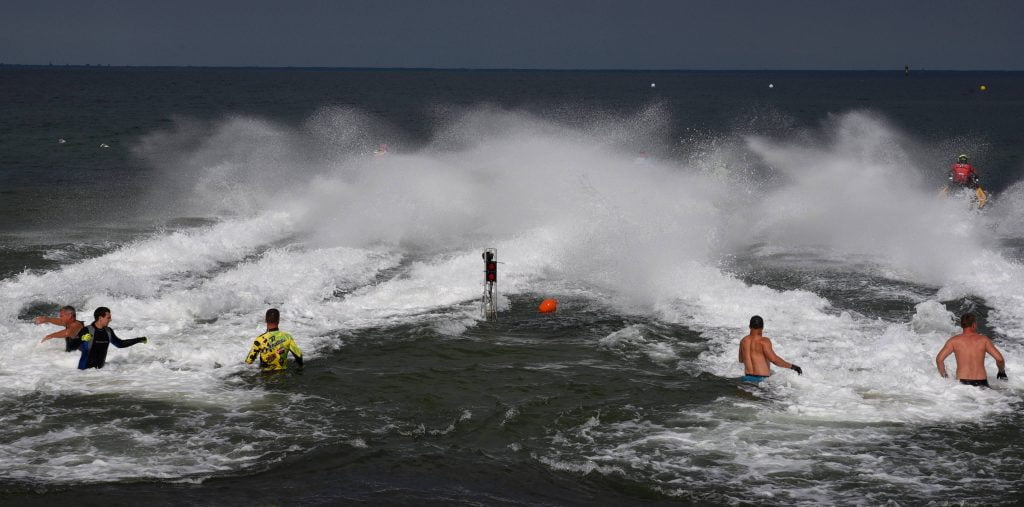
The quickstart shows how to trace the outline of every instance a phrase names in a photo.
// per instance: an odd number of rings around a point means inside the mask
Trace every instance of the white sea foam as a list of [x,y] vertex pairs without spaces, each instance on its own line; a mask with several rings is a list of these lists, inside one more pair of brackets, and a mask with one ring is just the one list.
[[[888,466],[875,451],[905,426],[976,422],[1011,413],[1022,400],[1023,383],[1017,375],[991,392],[968,387],[938,377],[933,359],[947,337],[958,332],[952,315],[935,299],[922,301],[905,321],[893,323],[842,311],[812,292],[751,286],[696,259],[663,271],[660,283],[644,286],[655,297],[654,316],[699,330],[710,343],[698,366],[680,365],[692,373],[703,370],[728,378],[743,374],[735,355],[748,318],[755,313],[766,317],[766,334],[774,338],[778,354],[804,367],[805,376],[782,370],[753,390],[764,399],[755,403],[723,399],[702,415],[703,424],[672,426],[640,421],[608,424],[592,421],[580,426],[575,434],[557,436],[553,442],[572,451],[545,458],[556,468],[613,473],[638,469],[647,481],[665,475],[690,478],[698,484],[738,482],[741,495],[728,501],[749,501],[751,493],[828,503],[844,498],[841,490],[822,485],[805,488],[770,486],[774,475],[800,476],[810,467],[831,468],[841,475],[870,473],[877,481],[926,495],[958,488],[952,479],[937,487],[913,469]],[[918,187],[918,176],[883,123],[869,116],[854,114],[842,118],[833,144],[814,148],[786,146],[753,139],[749,146],[792,181],[739,209],[727,243],[744,244],[736,235],[763,242],[762,251],[791,252],[825,251],[831,260],[848,258],[847,270],[870,268],[886,278],[936,286],[935,298],[945,300],[971,295],[981,296],[992,309],[988,324],[1004,336],[998,338],[1010,372],[1024,370],[1024,340],[1020,340],[1024,305],[1017,289],[1024,280],[1020,264],[996,253],[989,225],[1001,212],[986,216],[968,212],[960,203],[938,200]],[[926,460],[937,474],[956,478],[965,458],[983,468],[997,466],[1000,457],[933,455],[931,450],[905,449],[911,463]],[[629,355],[634,349],[670,351],[672,344],[649,343],[633,326],[608,336],[601,344]],[[835,447],[863,447],[863,453],[841,459],[828,451]],[[662,488],[684,495],[688,488],[665,481]]]
[[[499,248],[501,309],[509,309],[509,296],[549,294],[585,297],[621,312],[693,328],[707,340],[708,351],[680,368],[687,372],[737,377],[736,345],[751,314],[763,314],[780,355],[805,367],[804,378],[784,370],[762,385],[765,400],[750,404],[726,399],[707,409],[708,428],[692,429],[637,422],[607,426],[594,419],[577,442],[565,435],[561,442],[590,454],[585,461],[539,456],[554,468],[606,473],[693,471],[693,453],[726,455],[721,481],[730,469],[755,483],[774,473],[821,462],[775,442],[805,440],[818,451],[853,434],[866,441],[883,440],[894,431],[888,426],[972,421],[1009,411],[1024,386],[1016,375],[999,391],[979,392],[937,378],[932,358],[950,332],[951,317],[937,301],[968,294],[985,297],[994,329],[1010,338],[1003,346],[1012,373],[1021,369],[1024,302],[1019,295],[1022,267],[995,251],[990,216],[967,213],[957,203],[937,200],[913,160],[900,149],[903,137],[869,114],[845,114],[827,128],[831,138],[812,146],[752,138],[740,149],[773,170],[773,185],[753,178],[751,167],[729,165],[750,158],[716,151],[703,158],[714,167],[655,160],[633,165],[634,154],[618,150],[626,134],[612,130],[579,131],[516,114],[487,111],[472,113],[438,134],[436,143],[420,151],[372,159],[357,151],[316,144],[334,139],[355,147],[352,123],[316,119],[317,140],[262,121],[232,119],[178,162],[192,209],[232,213],[213,226],[144,238],[107,254],[44,273],[24,273],[0,283],[0,315],[10,321],[35,302],[114,308],[114,327],[122,337],[149,335],[151,343],[111,352],[103,371],[74,372],[77,358],[37,339],[45,330],[23,321],[0,329],[0,344],[21,360],[4,366],[4,397],[113,395],[170,405],[168,417],[202,418],[215,407],[226,414],[206,432],[120,430],[103,434],[98,426],[17,436],[14,444],[0,447],[10,478],[35,477],[45,481],[76,481],[113,468],[113,479],[139,474],[171,479],[245,468],[271,451],[258,445],[237,447],[236,437],[249,413],[257,408],[330,438],[351,439],[320,418],[300,419],[273,410],[269,392],[239,382],[240,364],[266,306],[280,306],[285,324],[314,361],[352,330],[425,322],[444,335],[457,335],[478,321],[482,247]],[[809,289],[781,290],[746,283],[723,270],[721,261],[757,245],[764,252],[823,251],[838,261],[852,258],[889,278],[937,288],[936,293],[900,322],[883,321],[839,308]],[[680,363],[688,348],[632,325],[596,344],[627,357],[641,355],[665,366]],[[137,443],[146,453],[88,443],[90,432]],[[31,450],[57,447],[76,438],[84,441],[37,463],[30,460]],[[844,470],[868,470],[873,462],[867,452]],[[151,157],[177,142],[148,139]],[[804,499],[828,498],[820,491],[806,491]],[[169,444],[189,439],[182,451]],[[766,497],[780,493],[761,485]]]

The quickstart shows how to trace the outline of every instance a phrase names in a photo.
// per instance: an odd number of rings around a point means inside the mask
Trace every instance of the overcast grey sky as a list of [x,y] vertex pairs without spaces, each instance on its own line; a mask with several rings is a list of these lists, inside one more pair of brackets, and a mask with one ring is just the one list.
[[962,70],[1024,70],[1024,1],[1018,0],[824,0],[648,1],[565,0],[561,1],[415,0],[169,1],[129,0],[0,0],[0,62],[19,64],[87,64],[138,65],[384,67],[586,69],[899,69],[908,64],[915,68]]

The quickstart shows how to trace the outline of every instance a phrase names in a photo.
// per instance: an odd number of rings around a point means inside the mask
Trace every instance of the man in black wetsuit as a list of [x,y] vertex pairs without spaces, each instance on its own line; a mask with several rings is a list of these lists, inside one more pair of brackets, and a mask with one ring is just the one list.
[[99,307],[94,312],[94,322],[80,330],[78,337],[81,341],[81,347],[82,354],[77,369],[100,368],[104,366],[107,350],[110,344],[120,348],[129,347],[139,343],[148,343],[147,337],[142,337],[125,340],[120,340],[109,326],[112,317],[110,309],[105,307]]
[[66,352],[71,352],[79,349],[80,343],[78,336],[80,330],[84,327],[84,323],[76,319],[76,310],[71,306],[65,306],[60,309],[57,318],[40,316],[33,319],[36,324],[50,323],[55,325],[64,326],[63,330],[46,335],[41,342],[56,338],[64,338],[66,343]]

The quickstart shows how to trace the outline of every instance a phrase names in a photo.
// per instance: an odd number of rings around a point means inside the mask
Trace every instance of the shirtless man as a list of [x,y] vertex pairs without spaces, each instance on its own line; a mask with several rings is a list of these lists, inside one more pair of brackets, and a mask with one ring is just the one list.
[[955,355],[957,369],[956,373],[961,384],[985,387],[989,387],[984,362],[986,353],[994,357],[998,369],[997,378],[1003,380],[1008,380],[1005,370],[1004,358],[988,337],[977,333],[975,316],[969,312],[961,317],[960,322],[963,332],[950,338],[939,352],[936,358],[936,363],[939,374],[943,377],[947,377],[944,361],[951,353]]
[[84,327],[84,322],[76,320],[76,310],[71,306],[65,306],[60,309],[57,318],[40,316],[33,319],[36,324],[50,323],[55,325],[64,326],[63,330],[55,332],[45,336],[41,341],[41,343],[53,338],[64,338],[66,342],[66,351],[70,352],[78,350],[80,342],[77,338],[80,330]]
[[739,348],[739,362],[745,364],[745,374],[740,380],[757,383],[762,381],[771,375],[769,361],[781,367],[792,369],[802,376],[802,370],[799,366],[787,362],[774,353],[770,339],[762,336],[763,326],[763,319],[755,314],[750,320],[750,333],[741,340]]

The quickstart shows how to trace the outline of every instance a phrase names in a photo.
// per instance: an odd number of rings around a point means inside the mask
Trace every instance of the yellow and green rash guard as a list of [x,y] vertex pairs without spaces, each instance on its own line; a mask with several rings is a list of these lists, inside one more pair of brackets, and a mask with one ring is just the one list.
[[290,334],[279,330],[274,330],[264,333],[256,338],[245,360],[246,364],[252,364],[258,355],[260,359],[260,367],[265,371],[282,370],[287,368],[287,352],[291,351],[299,365],[302,366],[302,352],[298,347]]

